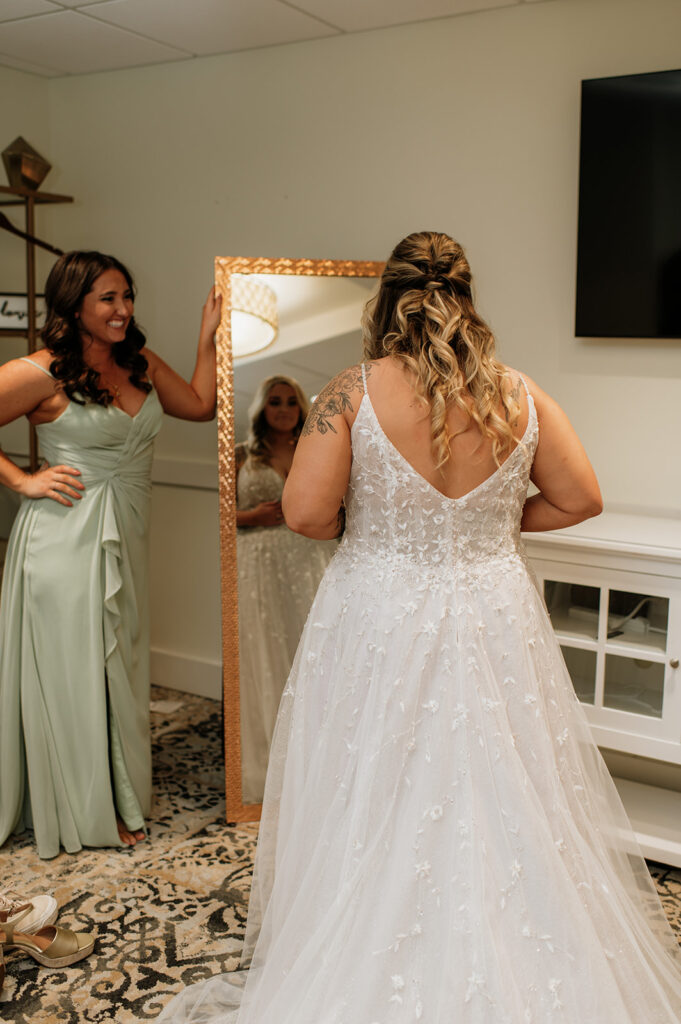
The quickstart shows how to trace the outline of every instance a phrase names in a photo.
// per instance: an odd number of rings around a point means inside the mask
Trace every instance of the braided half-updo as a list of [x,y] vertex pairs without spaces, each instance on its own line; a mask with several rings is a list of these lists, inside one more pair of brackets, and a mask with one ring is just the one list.
[[389,355],[397,358],[415,375],[417,391],[430,408],[432,448],[439,467],[449,460],[452,436],[446,426],[447,413],[452,404],[461,408],[477,425],[482,435],[492,440],[492,454],[497,463],[517,444],[512,429],[518,419],[520,407],[511,394],[509,377],[505,367],[495,358],[495,344],[492,332],[476,311],[472,296],[472,274],[462,247],[445,233],[417,232],[409,235],[395,247],[385,266],[377,295],[366,304],[363,320],[365,358],[374,359]]

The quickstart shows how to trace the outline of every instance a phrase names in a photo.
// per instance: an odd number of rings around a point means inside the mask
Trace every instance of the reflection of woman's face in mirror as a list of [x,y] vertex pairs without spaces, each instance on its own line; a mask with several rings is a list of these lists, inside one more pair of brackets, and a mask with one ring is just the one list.
[[269,429],[278,433],[285,433],[292,432],[299,423],[301,412],[296,393],[292,387],[283,383],[274,385],[269,391],[264,408],[264,417]]

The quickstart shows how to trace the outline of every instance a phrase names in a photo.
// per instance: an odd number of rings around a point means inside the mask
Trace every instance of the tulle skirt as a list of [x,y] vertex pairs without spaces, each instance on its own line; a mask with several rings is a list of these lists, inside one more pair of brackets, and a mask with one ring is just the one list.
[[436,574],[421,581],[379,563],[362,571],[340,551],[318,591],[282,700],[272,747],[243,960],[251,969],[215,978],[186,990],[168,1005],[160,1020],[180,1024],[545,1024],[670,1024],[681,1021],[680,954],[616,791],[590,734],[540,597],[520,557],[487,582]]
[[282,692],[289,675],[303,628],[321,579],[338,546],[338,541],[315,541],[294,533],[284,526],[238,530],[237,549],[239,615],[241,735],[242,755],[242,795],[245,804],[262,802],[270,747]]

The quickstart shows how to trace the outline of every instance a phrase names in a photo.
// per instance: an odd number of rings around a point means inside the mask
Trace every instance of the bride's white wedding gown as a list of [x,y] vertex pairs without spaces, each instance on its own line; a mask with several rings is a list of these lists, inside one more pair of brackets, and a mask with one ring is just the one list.
[[347,502],[347,530],[315,599],[283,697],[273,744],[248,922],[246,952],[254,951],[251,972],[218,977],[185,990],[162,1014],[163,1021],[220,1024],[461,1024],[669,1024],[681,1021],[679,952],[610,777],[592,740],[522,549],[519,525],[539,429],[531,397],[525,437],[497,472],[463,498],[448,500],[412,469],[385,436],[366,393],[352,430],[353,463]]

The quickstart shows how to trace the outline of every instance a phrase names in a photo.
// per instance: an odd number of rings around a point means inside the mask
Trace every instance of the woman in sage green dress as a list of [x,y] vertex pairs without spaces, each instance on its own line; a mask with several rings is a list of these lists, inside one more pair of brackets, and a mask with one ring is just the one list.
[[47,312],[42,351],[0,366],[0,427],[23,415],[36,427],[44,464],[36,473],[26,473],[0,451],[0,482],[23,497],[9,540],[0,601],[0,845],[13,833],[32,827],[41,858],[92,846],[133,845],[144,838],[144,820],[151,808],[151,765],[149,730],[149,630],[147,588],[147,542],[153,445],[164,412],[186,420],[209,420],[214,414],[216,383],[214,336],[220,317],[220,302],[212,289],[204,306],[194,374],[189,384],[148,348],[133,316],[133,281],[127,269],[116,259],[92,251],[62,255],[49,274],[45,291]]

